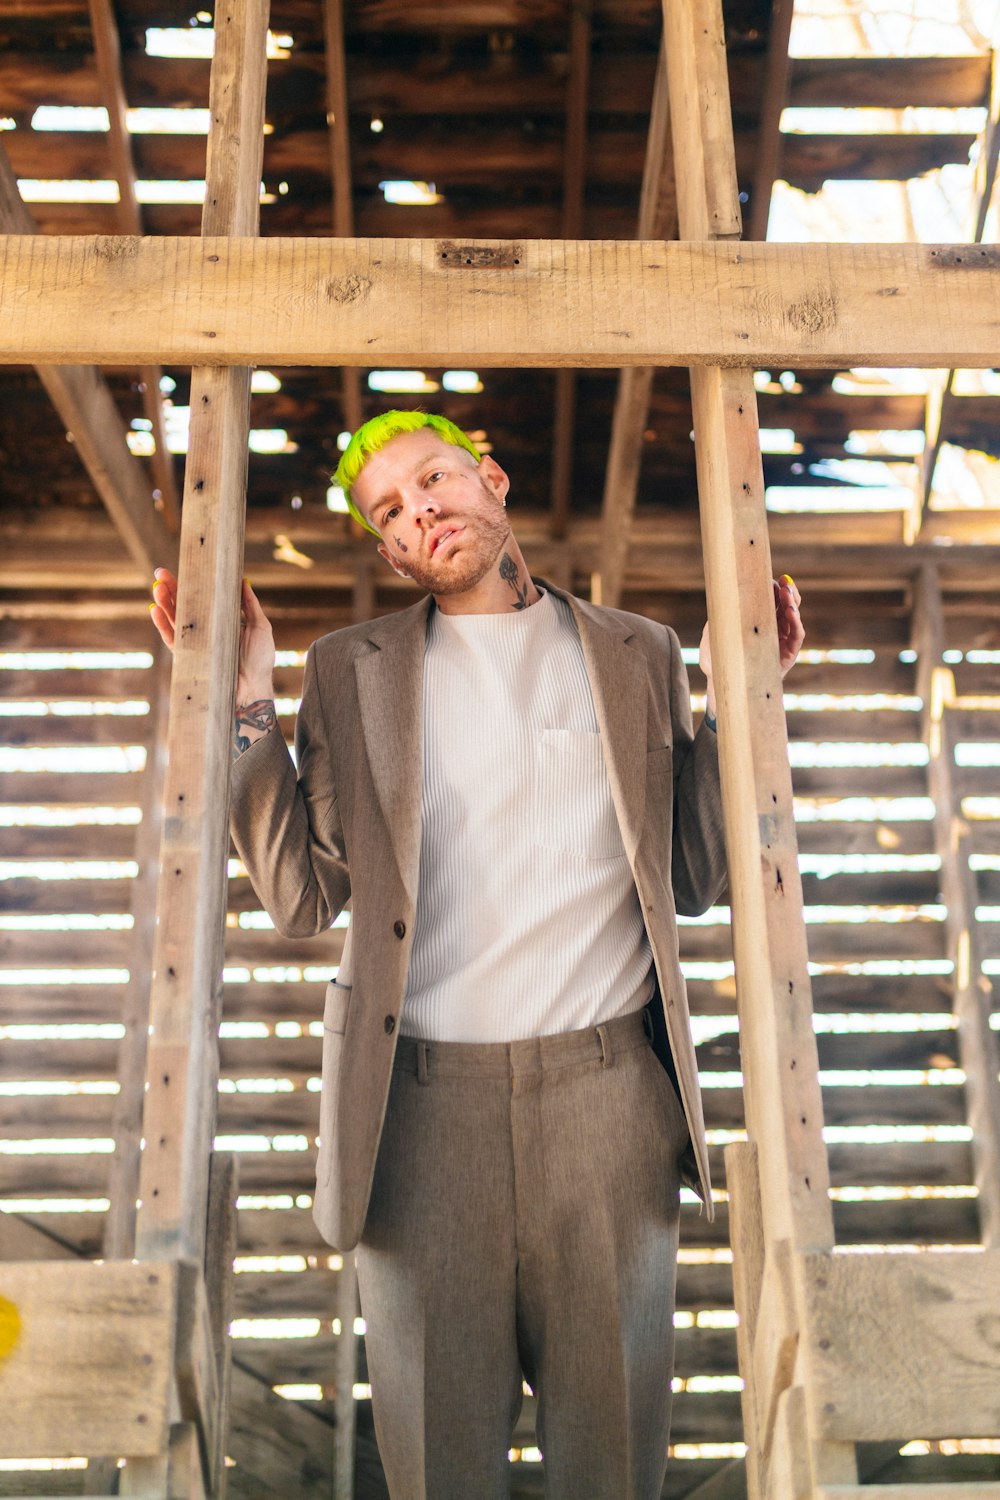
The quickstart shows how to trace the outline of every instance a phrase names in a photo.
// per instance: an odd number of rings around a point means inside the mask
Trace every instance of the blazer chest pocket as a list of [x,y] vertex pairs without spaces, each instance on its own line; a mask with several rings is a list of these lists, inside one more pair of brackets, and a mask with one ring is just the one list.
[[610,789],[600,733],[547,729],[536,743],[536,763],[534,808],[536,844],[549,850],[588,859],[625,858],[625,851]]

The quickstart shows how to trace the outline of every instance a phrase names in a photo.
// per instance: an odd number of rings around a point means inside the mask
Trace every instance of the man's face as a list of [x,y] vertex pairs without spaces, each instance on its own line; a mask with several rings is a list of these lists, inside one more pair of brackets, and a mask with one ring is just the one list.
[[502,469],[487,455],[477,465],[472,455],[426,428],[396,436],[368,460],[352,489],[352,499],[383,538],[378,551],[396,571],[436,595],[458,594],[476,586],[497,560],[511,532],[503,502],[510,484]]

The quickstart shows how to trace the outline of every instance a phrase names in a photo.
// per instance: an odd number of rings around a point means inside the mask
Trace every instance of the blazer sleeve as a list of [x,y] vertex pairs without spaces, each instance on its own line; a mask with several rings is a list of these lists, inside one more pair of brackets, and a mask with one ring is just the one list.
[[693,734],[689,681],[676,634],[667,627],[669,654],[669,685],[673,746],[674,800],[672,850],[672,885],[678,914],[695,917],[708,909],[722,893],[727,880],[717,735],[704,724]]
[[234,841],[258,895],[278,931],[288,937],[314,936],[328,928],[350,898],[350,881],[336,791],[334,764],[317,674],[314,646],[306,659],[302,702],[295,729],[297,771],[281,733],[276,728],[257,741],[237,759],[233,768],[230,821]]

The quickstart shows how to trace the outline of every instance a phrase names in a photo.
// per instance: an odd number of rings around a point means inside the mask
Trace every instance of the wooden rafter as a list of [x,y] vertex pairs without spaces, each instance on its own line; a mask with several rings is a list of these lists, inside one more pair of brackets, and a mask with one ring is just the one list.
[[[647,422],[654,375],[654,366],[623,368],[618,378],[602,504],[602,540],[597,591],[602,602],[613,607],[620,605],[640,474],[643,437]],[[639,213],[638,236],[640,240],[674,239],[677,225],[675,186],[669,122],[669,95],[665,51],[661,45],[652,102]]]
[[[925,524],[928,516],[935,472],[942,445],[959,401],[954,391],[955,368],[940,371],[932,380],[925,407],[925,446],[921,465],[920,484],[912,514],[911,536],[915,539]],[[976,170],[972,222],[970,239],[973,244],[981,244],[996,184],[1000,146],[1000,53],[994,51],[992,59],[988,116],[981,138]]]
[[781,115],[788,95],[791,72],[789,45],[794,0],[773,0],[764,75],[764,86],[759,118],[757,152],[752,186],[750,219],[747,239],[761,242],[766,239],[772,189],[779,172],[782,154]]
[[[350,238],[354,236],[353,188],[350,154],[349,120],[343,15],[343,0],[323,0],[323,17],[326,60],[326,100],[331,182],[333,193],[333,233],[340,238]],[[355,367],[345,366],[343,372],[343,400],[345,425],[352,433],[362,424],[362,408],[360,374]]]
[[[571,11],[562,215],[562,237],[568,239],[578,238],[582,231],[586,181],[587,128],[591,54],[592,0],[574,0]],[[552,450],[553,456],[551,487],[552,532],[555,538],[564,538],[569,524],[572,479],[576,404],[576,373],[571,367],[556,372]]]
[[[141,213],[136,194],[136,171],[126,119],[127,105],[122,72],[120,38],[111,0],[89,0],[91,24],[100,90],[108,111],[110,128],[109,141],[113,171],[119,185],[118,219],[122,234],[141,235],[143,231]],[[158,505],[170,530],[176,532],[179,525],[179,500],[173,463],[167,444],[161,389],[162,367],[150,363],[139,370],[144,413],[151,425],[154,447],[151,463],[159,500]]]
[[[176,557],[176,539],[169,533],[160,514],[155,509],[144,469],[127,447],[125,424],[103,375],[93,364],[58,365],[45,363],[36,367],[39,378],[71,438],[84,466],[137,567],[150,579],[155,562],[170,562]],[[19,195],[16,179],[4,151],[0,146],[0,226],[8,235],[36,237],[36,225]]]

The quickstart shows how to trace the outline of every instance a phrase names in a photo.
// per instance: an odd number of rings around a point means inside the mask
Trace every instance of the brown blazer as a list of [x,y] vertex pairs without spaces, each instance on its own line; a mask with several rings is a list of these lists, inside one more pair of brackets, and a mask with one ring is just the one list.
[[[313,1216],[326,1241],[343,1252],[354,1247],[363,1231],[394,1056],[417,903],[421,804],[423,658],[429,597],[402,612],[332,633],[315,642],[308,654],[296,738],[298,776],[280,733],[259,739],[234,765],[231,814],[234,839],[259,897],[282,934],[303,938],[326,930],[350,898],[352,918],[338,978],[328,987],[325,1007],[318,1177]],[[711,1205],[703,1118],[685,988],[679,965],[675,912],[697,915],[715,900],[726,878],[716,736],[704,727],[692,738],[689,685],[675,633],[642,617],[581,602],[546,583],[544,587],[570,604],[580,633],[615,806],[653,952],[679,1088],[691,1135],[686,1177]]]

